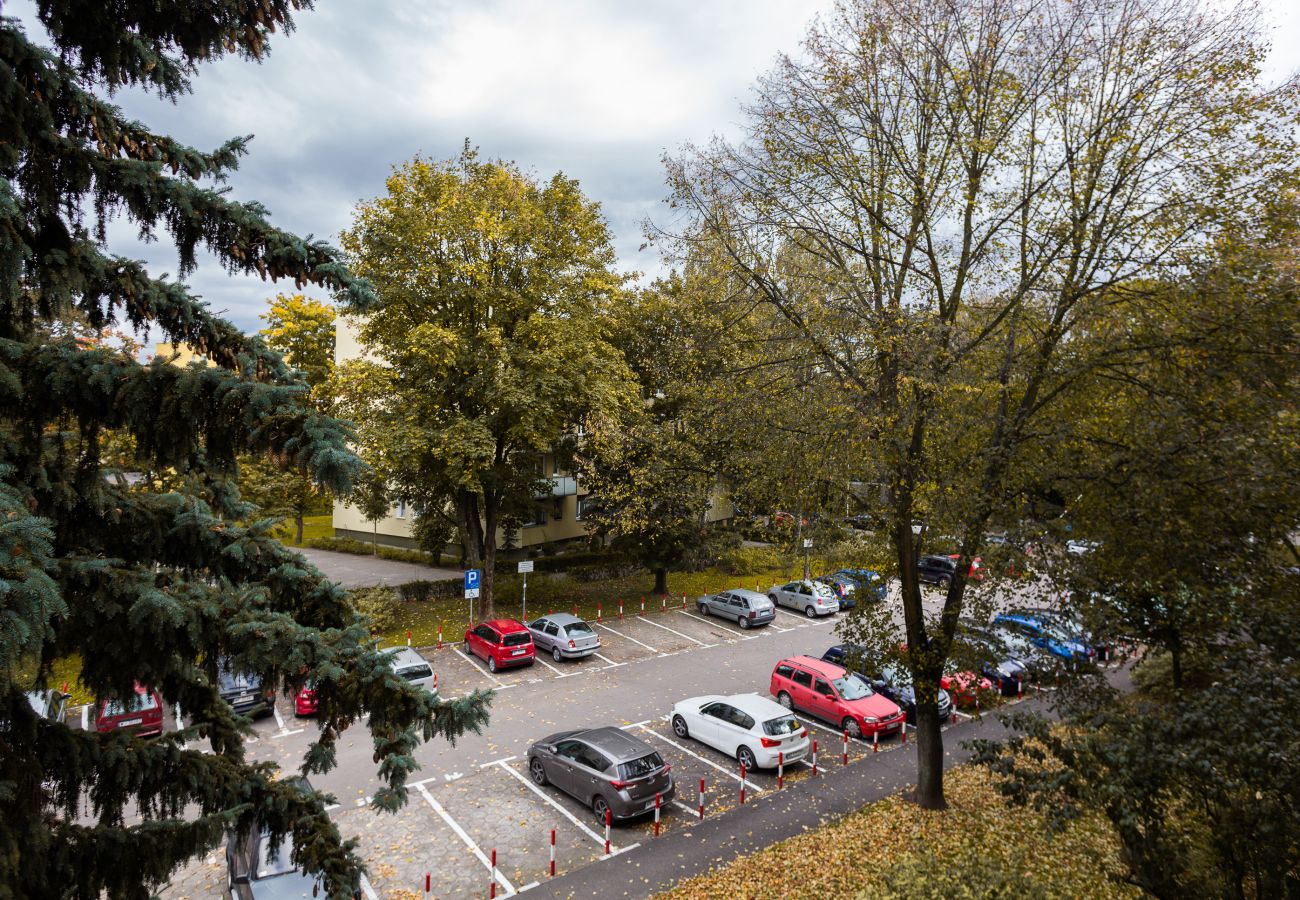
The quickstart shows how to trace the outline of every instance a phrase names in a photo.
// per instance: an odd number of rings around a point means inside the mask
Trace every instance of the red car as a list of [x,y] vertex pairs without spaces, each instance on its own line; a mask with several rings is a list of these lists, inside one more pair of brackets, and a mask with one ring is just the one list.
[[[977,556],[972,558],[971,565],[968,574],[968,580],[981,581],[985,578],[988,570],[982,563],[981,557]],[[952,560],[955,564],[959,558],[959,554],[949,554],[948,558]]]
[[854,738],[875,733],[887,734],[901,730],[906,717],[897,705],[882,694],[876,692],[861,678],[832,663],[807,656],[797,656],[781,660],[776,666],[771,677],[770,691],[785,708],[802,710],[820,719],[834,723]]
[[160,697],[156,692],[136,683],[134,693],[125,704],[117,699],[100,700],[95,725],[97,733],[106,733],[121,730],[130,730],[141,736],[159,735],[163,732],[163,707]]
[[294,711],[296,716],[300,717],[314,715],[317,711],[317,702],[314,690],[309,683],[294,694]]
[[940,687],[949,693],[955,703],[967,706],[975,705],[976,693],[985,694],[993,690],[993,684],[988,678],[971,671],[960,671],[946,674],[940,678]]
[[531,634],[523,624],[513,619],[498,619],[481,623],[465,632],[465,654],[478,656],[485,660],[490,671],[495,673],[498,669],[531,664],[535,661],[535,649]]

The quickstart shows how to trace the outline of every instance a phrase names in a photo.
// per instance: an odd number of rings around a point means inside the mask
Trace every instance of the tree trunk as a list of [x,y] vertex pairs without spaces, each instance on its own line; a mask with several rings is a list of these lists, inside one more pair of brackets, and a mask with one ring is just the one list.
[[303,541],[304,527],[304,517],[300,514],[295,517],[296,532],[295,543],[296,546],[301,546]]
[[481,586],[480,602],[483,619],[495,618],[494,587],[494,580],[497,543],[497,525],[499,500],[493,493],[486,493],[483,498],[484,523],[480,532],[482,544],[481,549],[483,564],[480,582]]
[[377,557],[378,553],[377,534],[377,529],[378,519],[374,519],[372,523],[373,528],[372,547],[372,555]]
[[1183,688],[1182,650],[1176,641],[1170,647],[1173,689],[1177,693],[1181,693]]
[[916,697],[918,773],[916,801],[920,808],[938,810],[947,809],[944,793],[943,772],[943,736],[938,714],[937,693],[923,700],[923,692],[918,685]]
[[659,595],[667,595],[667,571],[666,567],[660,566],[654,568],[655,581],[653,593]]

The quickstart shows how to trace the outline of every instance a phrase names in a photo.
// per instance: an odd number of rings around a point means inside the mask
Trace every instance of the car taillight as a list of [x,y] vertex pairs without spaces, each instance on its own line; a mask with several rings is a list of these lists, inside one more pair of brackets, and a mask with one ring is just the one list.
[[748,614],[748,618],[751,620],[756,619],[757,614],[756,611],[751,610]]
[[761,746],[765,748],[771,748],[779,746],[781,742],[779,739],[773,739],[765,737],[760,738]]
[[570,639],[568,642],[568,646],[571,650],[572,649],[576,648],[576,644],[574,640]]
[[805,727],[801,732],[800,737],[803,738],[807,738],[808,734],[807,730]]
[[665,774],[671,771],[671,764],[665,764],[661,770],[660,774]]
[[630,782],[619,780],[612,780],[610,783],[613,788],[620,791],[627,789],[630,786]]

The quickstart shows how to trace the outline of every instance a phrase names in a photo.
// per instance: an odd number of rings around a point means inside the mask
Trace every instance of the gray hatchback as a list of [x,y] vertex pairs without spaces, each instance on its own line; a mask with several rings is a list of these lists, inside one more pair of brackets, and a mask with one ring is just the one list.
[[596,653],[601,647],[600,639],[587,622],[571,614],[559,612],[549,614],[532,622],[527,625],[538,653],[549,652],[556,662],[566,659],[577,659]]
[[656,807],[656,794],[665,808],[674,796],[675,787],[670,768],[655,749],[644,741],[617,727],[607,727],[559,732],[537,742],[529,749],[528,764],[530,777],[538,785],[552,784],[594,811],[599,822],[604,822],[607,809],[613,819],[627,819],[650,812]]
[[698,598],[697,607],[701,615],[707,616],[711,614],[728,619],[734,619],[742,629],[771,623],[775,617],[775,608],[773,602],[764,594],[754,591],[739,588],[726,590],[713,595],[705,595]]

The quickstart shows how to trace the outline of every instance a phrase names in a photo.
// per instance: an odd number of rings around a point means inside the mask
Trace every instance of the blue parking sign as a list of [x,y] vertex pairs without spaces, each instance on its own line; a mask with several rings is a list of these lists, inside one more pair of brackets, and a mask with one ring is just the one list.
[[464,572],[464,592],[466,599],[475,599],[479,597],[480,589],[480,577],[481,573],[479,569],[471,569]]

